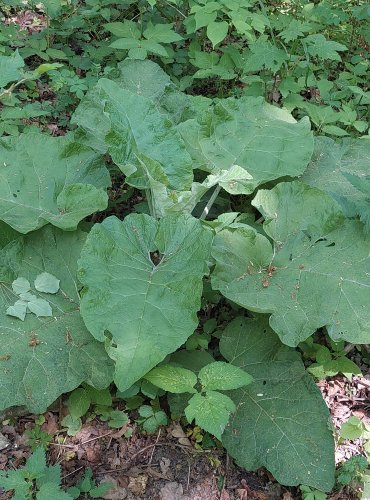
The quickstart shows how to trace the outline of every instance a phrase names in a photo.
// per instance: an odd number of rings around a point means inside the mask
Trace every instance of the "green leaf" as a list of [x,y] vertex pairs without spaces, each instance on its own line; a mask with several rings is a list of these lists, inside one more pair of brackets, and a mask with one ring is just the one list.
[[321,59],[328,60],[341,61],[341,58],[338,52],[344,51],[348,50],[346,46],[340,43],[331,40],[327,40],[324,35],[320,34],[314,34],[307,36],[303,41],[308,44],[308,52],[312,55],[317,57]]
[[43,292],[53,294],[57,293],[59,289],[60,284],[60,280],[54,276],[47,272],[43,272],[36,277],[34,284],[36,291]]
[[273,241],[273,245],[263,236],[254,232],[251,228],[224,229],[215,236],[213,255],[217,264],[212,276],[213,288],[221,291],[226,297],[240,305],[256,312],[271,313],[270,324],[285,344],[295,346],[314,333],[317,329],[325,326],[334,341],[344,340],[355,343],[370,343],[370,312],[367,306],[370,300],[369,276],[370,271],[369,238],[365,236],[359,223],[344,220],[338,205],[325,193],[295,181],[290,183],[281,183],[271,190],[260,190],[252,202],[264,216],[264,230]]
[[159,43],[171,43],[179,41],[183,39],[180,35],[173,30],[173,24],[163,24],[157,23],[155,24],[149,23],[147,27],[143,33],[144,37],[148,40]]
[[142,60],[146,59],[148,52],[147,54],[147,50],[141,47],[133,47],[135,48],[131,48],[128,53],[128,57],[132,59]]
[[[63,232],[50,226],[23,237],[19,237],[0,251],[0,271],[5,270],[9,281],[0,281],[0,315],[1,319],[0,342],[0,368],[2,374],[0,388],[0,409],[16,406],[25,406],[32,412],[41,413],[63,393],[71,391],[85,381],[98,388],[105,388],[112,381],[112,365],[101,344],[95,341],[86,329],[79,312],[79,284],[76,277],[77,260],[86,236],[83,232]],[[60,278],[60,291],[52,296],[51,304],[54,316],[37,318],[34,314],[27,314],[23,323],[17,319],[6,315],[6,309],[16,298],[11,288],[11,283],[18,274],[32,283],[38,275],[44,271]]]
[[220,439],[228,421],[231,413],[235,410],[235,406],[232,400],[227,396],[219,392],[213,391],[208,391],[204,394],[197,393],[189,400],[189,404],[185,409],[185,416],[190,424],[195,418],[195,423],[203,429]]
[[27,302],[23,300],[18,300],[13,304],[15,305],[9,306],[6,310],[6,314],[20,319],[20,320],[24,321],[27,311]]
[[[217,176],[239,165],[238,175],[230,188],[233,194],[241,193],[246,194],[252,193],[258,185],[283,176],[297,176],[302,174],[312,154],[313,142],[308,121],[304,120],[297,123],[290,114],[285,111],[264,103],[263,99],[243,98],[236,100],[231,98],[219,101],[213,108],[202,114],[198,121],[190,120],[178,125],[187,144],[192,145],[188,149],[201,169],[208,171]],[[240,175],[240,168],[246,170],[246,175],[242,183],[237,182]],[[252,179],[248,181],[247,174],[251,175]]]
[[142,40],[141,43],[141,47],[148,51],[153,53],[156,55],[163,57],[168,57],[169,55],[166,49],[160,44],[156,42],[154,42],[150,40]]
[[184,368],[167,365],[162,365],[155,368],[145,375],[144,378],[161,389],[172,393],[195,392],[194,386],[197,382],[197,378],[194,372]]
[[110,47],[113,48],[123,50],[134,49],[138,49],[142,47],[141,45],[141,41],[133,38],[121,38],[110,44]]
[[74,418],[70,415],[67,415],[61,422],[61,424],[67,428],[67,434],[70,436],[74,436],[81,430],[82,426],[82,422],[80,418]]
[[129,421],[127,414],[122,411],[114,410],[109,413],[109,418],[108,423],[109,427],[114,428],[121,428],[126,425]]
[[270,70],[274,73],[278,71],[289,57],[284,50],[281,49],[267,40],[267,36],[261,36],[250,46],[251,52],[247,57],[244,66],[244,71],[248,73],[258,71],[264,69],[264,68]]
[[216,175],[210,175],[205,179],[204,185],[209,188],[217,184],[219,185],[229,193],[232,194],[250,194],[250,190],[251,182],[253,178],[247,171],[247,170],[237,165],[232,165],[229,170],[222,170]]
[[23,68],[25,63],[23,59],[16,49],[11,56],[0,56],[0,88],[5,87],[8,83],[12,82],[17,81],[22,77],[22,73],[21,69]]
[[48,317],[52,316],[53,312],[49,302],[48,301],[41,298],[37,298],[35,295],[27,304],[27,309],[38,317]]
[[362,421],[358,417],[352,416],[347,421],[342,424],[340,431],[340,437],[344,439],[354,440],[360,438],[362,435],[364,428]]
[[343,139],[339,144],[326,137],[317,137],[315,141],[315,148],[312,160],[301,179],[310,185],[324,190],[340,203],[346,216],[351,217],[359,215],[369,233],[370,231],[370,191],[363,191],[366,185],[366,180],[370,175],[370,139]]
[[70,395],[67,402],[68,408],[71,416],[74,420],[85,415],[89,409],[91,404],[91,400],[88,391],[82,388],[78,388],[73,391]]
[[113,160],[127,176],[126,182],[141,188],[148,187],[148,173],[154,177],[153,169],[160,172],[161,180],[173,188],[181,190],[190,188],[193,177],[191,159],[178,132],[165,115],[160,112],[157,106],[146,97],[138,95],[120,87],[118,83],[108,80],[102,79],[92,91],[88,93],[77,109],[72,119],[73,123],[77,123],[83,130],[85,135],[84,140],[103,153],[107,152],[111,155]]
[[124,89],[134,94],[144,97],[157,104],[162,100],[167,91],[176,90],[170,78],[162,69],[159,65],[150,60],[142,61],[133,61],[126,59],[117,65],[121,73],[119,79],[116,83]]
[[46,456],[45,451],[42,447],[38,447],[28,459],[25,466],[24,470],[34,478],[42,476],[47,468],[46,461]]
[[342,137],[350,135],[347,131],[342,128],[339,127],[334,125],[327,125],[323,127],[322,131],[327,134],[336,136],[341,137]]
[[225,390],[236,389],[251,383],[253,379],[250,375],[238,367],[224,362],[218,361],[205,366],[201,369],[198,376],[201,383],[203,391],[216,390]]
[[224,21],[219,22],[213,21],[207,25],[207,36],[212,43],[213,47],[213,49],[214,47],[225,39],[227,35],[229,27],[228,22]]
[[13,291],[18,295],[29,291],[31,287],[29,281],[24,278],[20,277],[13,281],[12,286]]
[[162,411],[158,411],[153,414],[153,415],[143,422],[143,429],[150,434],[155,433],[161,425],[166,425],[168,424],[168,420],[166,414]]
[[126,19],[122,22],[114,22],[105,24],[104,27],[106,30],[117,36],[121,38],[127,38],[140,39],[140,30],[137,23]]
[[73,498],[72,496],[60,489],[59,485],[52,483],[44,483],[36,495],[36,500],[50,500],[51,498],[54,500],[72,500]]
[[68,137],[53,137],[39,133],[27,133],[15,138],[7,137],[0,140],[0,154],[2,161],[0,180],[0,219],[22,233],[30,232],[49,223],[66,230],[75,229],[80,220],[96,211],[105,209],[107,205],[107,194],[102,188],[110,184],[108,173],[100,158],[91,150],[72,142]]
[[121,391],[125,390],[186,341],[198,324],[196,313],[200,306],[203,275],[207,273],[206,263],[209,253],[212,235],[199,221],[190,216],[170,216],[162,218],[159,222],[149,216],[131,214],[121,221],[114,217],[107,218],[102,224],[96,224],[89,234],[81,255],[79,277],[85,288],[81,302],[81,313],[88,328],[95,338],[106,343],[108,354],[116,363],[115,382]]
[[306,372],[297,352],[281,344],[277,336],[270,328],[266,317],[260,316],[256,318],[236,317],[224,330],[220,344],[220,352],[230,362],[249,372],[255,379],[250,385],[229,393],[236,406],[236,411],[222,437],[222,443],[240,466],[250,470],[266,467],[274,476],[279,483],[292,486],[303,483],[325,491],[330,491],[334,484],[334,442],[329,423],[329,412],[319,390],[311,378]]

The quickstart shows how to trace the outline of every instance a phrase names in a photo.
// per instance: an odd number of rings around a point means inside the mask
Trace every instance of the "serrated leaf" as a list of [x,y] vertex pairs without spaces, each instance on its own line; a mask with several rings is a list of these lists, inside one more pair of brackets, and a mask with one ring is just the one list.
[[238,367],[228,363],[218,361],[207,365],[201,369],[198,375],[200,382],[201,382],[203,391],[216,390],[227,390],[236,389],[251,383],[253,379],[250,375]]
[[232,400],[227,396],[219,392],[213,391],[208,391],[204,394],[197,393],[189,400],[189,404],[185,409],[185,415],[189,423],[193,421],[203,429],[212,434],[220,440],[223,432],[229,419],[230,415],[236,408]]
[[[170,216],[162,218],[159,222],[149,216],[132,214],[121,221],[114,217],[107,218],[102,224],[96,224],[89,234],[79,262],[80,268],[79,277],[85,288],[81,301],[81,313],[88,328],[95,338],[106,343],[107,352],[116,363],[115,382],[121,391],[128,388],[177,348],[192,334],[198,323],[196,313],[199,307],[203,276],[207,271],[206,262],[208,257],[212,235],[199,221],[190,216]],[[104,332],[109,332],[110,340]],[[151,251],[154,261],[150,258]]]
[[114,161],[127,176],[126,182],[141,188],[149,187],[147,178],[153,167],[163,172],[162,176],[163,182],[175,189],[182,190],[190,188],[193,177],[191,159],[179,134],[168,118],[159,111],[156,105],[148,99],[121,88],[117,83],[102,78],[94,89],[90,91],[78,107],[72,119],[73,123],[77,123],[84,131],[84,140],[97,150],[103,152],[108,151]]
[[40,477],[45,471],[47,467],[46,462],[46,456],[44,448],[38,447],[28,459],[26,463],[25,469],[33,478]]
[[219,101],[215,106],[201,115],[197,121],[189,120],[180,124],[179,128],[194,159],[200,168],[217,176],[237,165],[253,178],[248,182],[247,176],[241,184],[232,185],[230,189],[233,194],[241,193],[248,194],[252,193],[258,185],[286,175],[294,177],[302,174],[312,154],[313,142],[308,121],[296,122],[289,113],[267,104],[260,98],[243,98],[236,100],[232,98]]
[[325,193],[296,181],[289,183],[281,183],[271,190],[260,190],[252,203],[265,217],[264,230],[273,240],[273,245],[263,236],[250,229],[225,229],[219,232],[215,238],[213,254],[217,264],[212,276],[213,287],[238,304],[256,312],[271,313],[270,324],[284,343],[293,347],[314,333],[317,329],[325,326],[334,341],[344,340],[355,343],[370,343],[370,312],[367,306],[370,300],[369,278],[370,274],[369,237],[365,236],[359,222],[344,221],[338,205]]
[[[51,226],[46,227],[23,237],[19,237],[0,251],[0,262],[5,262],[10,282],[0,282],[0,347],[1,359],[0,410],[13,406],[26,406],[31,412],[42,413],[61,394],[73,390],[84,381],[98,388],[105,388],[112,381],[112,364],[105,352],[103,346],[92,338],[85,326],[79,312],[79,286],[76,276],[77,260],[86,236],[83,232],[63,232]],[[53,309],[53,317],[38,318],[33,314],[28,314],[23,323],[16,319],[6,315],[6,310],[16,297],[11,289],[11,283],[17,275],[24,277],[32,283],[41,272],[47,272],[60,278],[60,291],[52,297],[50,303]]]
[[34,284],[36,290],[40,292],[48,293],[53,294],[57,293],[59,289],[60,281],[59,279],[47,272],[43,272],[36,277]]
[[320,34],[314,34],[307,36],[304,40],[308,45],[308,52],[312,55],[325,60],[327,59],[337,61],[341,61],[341,58],[338,52],[340,52],[348,50],[346,46],[340,43],[331,40],[327,40],[324,35]]
[[217,21],[211,21],[207,26],[207,36],[212,43],[214,49],[217,44],[218,44],[224,40],[227,35],[229,27],[229,24],[225,21],[215,22]]
[[27,307],[29,311],[36,315],[38,317],[48,317],[52,316],[53,312],[49,302],[47,300],[40,298],[35,297],[27,303]]
[[104,27],[106,30],[117,36],[121,38],[127,38],[140,39],[140,30],[137,23],[126,19],[122,22],[114,22],[105,24]]
[[19,80],[22,76],[22,72],[21,70],[24,66],[24,61],[16,49],[10,56],[0,56],[0,88],[5,87],[8,83]]
[[244,66],[245,72],[255,72],[265,68],[274,72],[278,71],[284,63],[289,57],[285,51],[268,41],[266,36],[262,35],[250,46],[251,52],[247,57]]
[[177,33],[173,30],[173,24],[163,24],[159,23],[153,24],[149,23],[143,33],[144,37],[148,40],[159,43],[171,43],[183,40],[182,36]]
[[369,193],[362,190],[366,187],[366,181],[370,176],[370,139],[343,139],[339,144],[326,137],[317,137],[315,141],[315,148],[312,160],[302,177],[302,180],[312,186],[318,187],[326,191],[341,205],[346,216],[351,217],[359,215],[368,232],[370,232],[370,212]]
[[51,498],[54,500],[72,500],[73,498],[72,496],[60,489],[58,485],[54,483],[46,483],[41,486],[40,490],[36,494],[36,500],[50,500]]
[[7,491],[14,490],[15,495],[13,497],[17,495],[19,500],[24,498],[28,498],[30,494],[30,483],[26,480],[24,476],[23,471],[18,469],[19,470],[10,470],[6,471],[0,470],[0,487]]
[[2,159],[0,191],[0,219],[23,234],[39,228],[49,223],[66,230],[75,229],[80,220],[96,211],[105,209],[107,205],[107,193],[101,188],[110,184],[107,170],[99,158],[92,150],[73,143],[68,137],[53,137],[39,133],[27,133],[15,138],[9,137],[0,139],[0,155]]
[[195,392],[194,386],[197,382],[197,378],[194,372],[184,368],[167,365],[162,365],[155,368],[143,377],[156,386],[166,391],[173,393]]
[[114,428],[120,428],[126,425],[129,421],[128,415],[122,411],[114,410],[116,411],[111,411],[109,414],[109,422],[108,420],[109,427]]
[[282,485],[297,485],[302,483],[326,491],[332,490],[334,482],[334,442],[329,423],[329,412],[318,389],[311,378],[306,372],[297,352],[283,345],[275,334],[270,328],[266,317],[260,316],[256,318],[236,317],[224,330],[220,344],[221,354],[230,362],[249,372],[255,380],[248,386],[229,393],[236,405],[236,409],[222,437],[222,443],[240,466],[250,470],[266,467]]
[[13,281],[12,286],[13,291],[18,295],[22,293],[25,293],[29,291],[31,287],[29,281],[24,278],[20,277]]

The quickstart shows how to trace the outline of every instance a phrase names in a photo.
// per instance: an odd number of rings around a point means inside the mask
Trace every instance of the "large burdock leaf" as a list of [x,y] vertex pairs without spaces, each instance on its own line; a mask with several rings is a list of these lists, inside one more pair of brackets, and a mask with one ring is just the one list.
[[351,138],[345,138],[339,143],[327,137],[316,137],[315,142],[315,150],[311,161],[301,179],[308,184],[324,190],[340,203],[345,214],[349,217],[353,217],[359,215],[368,231],[370,231],[370,200],[369,189],[370,167],[370,139],[366,138],[359,139]]
[[192,334],[198,323],[196,313],[199,308],[202,288],[202,277],[208,272],[206,263],[210,250],[212,233],[201,225],[200,221],[190,216],[167,216],[158,221],[149,216],[132,214],[126,217],[123,222],[114,217],[107,218],[102,224],[96,224],[89,234],[79,262],[80,269],[79,276],[85,287],[81,302],[81,312],[86,325],[95,338],[106,343],[108,354],[116,363],[115,383],[123,391],[164,359],[166,355],[175,351]]
[[72,121],[80,126],[80,139],[100,152],[108,152],[113,160],[128,177],[127,182],[141,188],[149,188],[147,179],[148,173],[154,177],[152,166],[156,166],[156,178],[173,189],[182,190],[189,189],[193,178],[191,158],[180,135],[168,116],[161,113],[153,99],[123,88],[119,84],[107,79],[101,79],[93,89],[88,93],[75,112]]
[[252,177],[248,184],[244,183],[240,193],[252,193],[257,186],[272,180],[285,176],[295,177],[303,173],[311,157],[313,149],[313,139],[308,120],[295,121],[293,117],[286,111],[267,104],[261,99],[249,98],[235,99],[231,98],[221,100],[197,119],[189,120],[183,123],[179,127],[195,162],[199,167],[216,175],[236,165],[246,170]]
[[331,429],[329,412],[322,397],[311,376],[307,373],[297,352],[283,345],[268,325],[267,317],[261,316],[257,318],[235,318],[224,330],[220,343],[220,352],[230,362],[246,371],[254,377],[254,381],[249,385],[228,393],[237,407],[222,437],[222,443],[239,464],[249,470],[266,467],[280,483],[291,486],[305,484],[323,491],[330,491],[334,484],[334,441]]
[[363,233],[361,223],[356,221],[345,221],[339,207],[331,197],[319,190],[296,181],[289,183],[281,183],[271,190],[260,190],[253,202],[265,218],[264,229],[273,242],[251,228],[225,229],[220,231],[215,238],[213,254],[217,263],[212,278],[213,287],[235,302],[253,311],[271,314],[270,324],[285,344],[295,346],[321,327],[326,327],[330,336],[335,340],[344,340],[355,343],[370,343],[370,260],[369,256],[370,238]]
[[1,159],[0,176],[0,219],[22,233],[27,233],[50,223],[64,230],[73,230],[82,219],[96,211],[104,210],[107,206],[107,195],[104,188],[108,186],[110,182],[108,171],[98,155],[91,149],[77,144],[67,137],[53,137],[39,133],[29,133],[14,137],[0,139],[0,155]]
[[[22,404],[32,412],[39,413],[44,412],[51,403],[63,393],[73,390],[84,381],[100,389],[104,388],[111,382],[113,375],[112,364],[101,343],[97,342],[87,330],[79,313],[79,304],[78,283],[76,277],[77,260],[86,237],[84,232],[63,232],[49,225],[24,237],[19,237],[6,245],[0,252],[0,409]],[[26,280],[31,284],[31,292],[49,303],[52,310],[52,317],[38,317],[29,312],[23,321],[6,314],[7,308],[13,305],[18,298],[12,287],[12,282],[15,278]],[[56,294],[38,293],[34,286],[35,279],[44,271],[60,279],[60,289]]]

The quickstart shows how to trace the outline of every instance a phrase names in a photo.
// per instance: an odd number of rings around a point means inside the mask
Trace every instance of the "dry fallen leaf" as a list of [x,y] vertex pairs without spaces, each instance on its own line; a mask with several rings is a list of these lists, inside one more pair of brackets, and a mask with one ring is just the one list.
[[129,480],[128,488],[133,494],[137,496],[142,495],[144,494],[148,480],[148,476],[143,474],[141,475],[136,476],[138,477],[130,477]]

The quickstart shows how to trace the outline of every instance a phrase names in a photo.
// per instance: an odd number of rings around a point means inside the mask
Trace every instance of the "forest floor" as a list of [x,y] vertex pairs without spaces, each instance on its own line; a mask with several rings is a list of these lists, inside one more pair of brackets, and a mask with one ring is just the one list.
[[[60,463],[63,471],[63,483],[65,487],[75,485],[82,476],[86,468],[91,468],[97,481],[110,482],[115,486],[102,498],[114,500],[126,499],[177,500],[245,500],[249,499],[266,500],[288,500],[301,498],[299,489],[281,486],[264,468],[252,473],[236,466],[223,449],[196,449],[193,443],[179,423],[173,423],[166,428],[161,428],[156,435],[145,435],[140,432],[135,423],[136,412],[132,412],[129,426],[133,428],[133,435],[128,439],[123,435],[127,430],[127,426],[121,429],[110,429],[107,424],[96,419],[85,423],[79,433],[72,437],[65,434],[61,423],[64,408],[61,404],[59,410],[54,408],[46,413],[42,430],[53,436],[47,455],[50,463]],[[336,430],[352,415],[370,424],[368,409],[370,398],[370,372],[363,377],[354,377],[350,380],[342,376],[320,381],[318,385],[331,412],[332,419]],[[3,445],[0,441],[0,469],[19,468],[31,453],[25,431],[35,427],[36,415],[23,415],[16,418],[12,417],[2,425]],[[336,448],[336,463],[341,462],[351,457],[362,453],[362,441],[358,440],[338,444]],[[328,500],[338,500],[356,498],[356,492],[346,490],[329,495]],[[0,493],[0,499],[9,499],[10,495]]]

